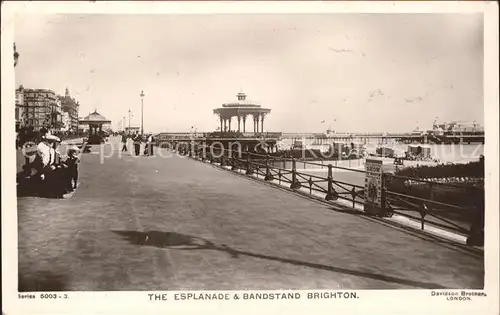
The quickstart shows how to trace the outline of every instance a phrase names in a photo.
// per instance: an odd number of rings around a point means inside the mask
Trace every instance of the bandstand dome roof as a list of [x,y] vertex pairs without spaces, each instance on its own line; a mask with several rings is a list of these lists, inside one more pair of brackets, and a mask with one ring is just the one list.
[[237,94],[237,100],[232,102],[222,104],[222,107],[261,107],[261,105],[253,101],[249,100],[246,99],[246,94],[241,92]]
[[271,109],[264,108],[259,104],[253,101],[247,100],[245,93],[241,92],[237,94],[237,100],[227,103],[223,103],[221,107],[214,109],[214,114],[228,114],[233,115],[242,114],[265,113],[270,113]]
[[112,122],[103,116],[96,111],[98,110],[96,110],[92,113],[91,113],[87,116],[78,122],[81,124],[108,124]]

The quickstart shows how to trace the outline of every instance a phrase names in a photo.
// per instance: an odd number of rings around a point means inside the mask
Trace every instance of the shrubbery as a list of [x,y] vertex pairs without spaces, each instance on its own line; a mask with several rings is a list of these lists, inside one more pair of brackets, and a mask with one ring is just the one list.
[[[404,198],[415,204],[426,204],[431,210],[448,208],[448,212],[441,214],[449,219],[461,222],[472,222],[484,213],[484,199],[485,199],[483,182],[484,178],[484,158],[479,162],[473,162],[466,164],[456,164],[432,166],[409,167],[396,172],[395,176],[387,176],[385,182],[388,191],[398,193],[460,207],[465,208],[464,210],[454,209],[448,207],[435,205],[428,202],[420,201]],[[401,176],[423,179],[441,179],[445,178],[458,179],[462,179],[459,183],[447,184],[432,181],[424,182],[396,177]],[[396,205],[405,206],[405,203],[395,201]]]
[[427,166],[409,167],[401,169],[396,171],[395,175],[411,177],[424,179],[429,178],[484,178],[484,160],[479,162],[472,162],[465,164],[442,164],[435,166]]

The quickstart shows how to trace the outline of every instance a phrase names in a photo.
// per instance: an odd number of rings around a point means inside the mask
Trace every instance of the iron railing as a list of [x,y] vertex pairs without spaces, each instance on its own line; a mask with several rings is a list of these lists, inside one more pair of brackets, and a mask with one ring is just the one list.
[[[390,217],[397,214],[420,222],[422,231],[427,224],[470,237],[480,235],[484,229],[484,189],[460,185],[430,181],[411,177],[398,176],[384,172],[382,188],[382,207],[377,215],[381,217]],[[213,147],[209,148],[203,145],[188,143],[179,145],[177,150],[181,154],[235,171],[243,172],[247,175],[253,175],[266,181],[271,181],[281,185],[285,184],[294,190],[298,190],[314,195],[323,194],[325,200],[330,201],[344,200],[348,202],[351,207],[360,210],[365,202],[365,187],[352,183],[335,179],[334,171],[339,171],[366,174],[364,170],[353,169],[329,164],[299,160],[292,158],[275,157],[265,154],[246,152]],[[434,195],[445,188],[457,191],[464,190],[465,198],[456,202],[449,201],[449,196],[444,201]],[[409,181],[426,186],[425,192],[416,193],[403,187]],[[308,167],[324,169],[328,172],[326,176],[307,173]],[[304,171],[298,171],[296,167],[299,163],[304,166]],[[472,194],[474,202],[466,203]],[[285,167],[287,162],[292,164],[290,169]]]
[[[420,221],[422,230],[425,230],[425,223],[432,223],[432,225],[463,234],[468,234],[484,227],[484,189],[481,187],[476,187],[469,185],[451,184],[432,181],[412,177],[398,176],[392,174],[384,173],[385,206],[390,214],[395,213]],[[419,215],[419,217],[415,216],[415,213]]]

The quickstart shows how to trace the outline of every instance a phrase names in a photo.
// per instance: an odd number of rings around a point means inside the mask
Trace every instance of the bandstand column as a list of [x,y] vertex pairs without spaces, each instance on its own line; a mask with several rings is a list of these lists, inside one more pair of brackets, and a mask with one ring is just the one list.
[[231,117],[228,119],[229,123],[229,130],[227,131],[231,131],[231,123],[232,117]]
[[224,121],[224,127],[222,131],[225,132],[226,132],[227,126],[227,120],[226,119],[222,120]]
[[220,131],[223,132],[224,131],[223,128],[223,120],[221,116],[219,116],[220,120]]
[[240,129],[241,122],[240,124],[241,118],[241,116],[239,115],[237,116],[238,124],[238,132],[242,131]]
[[261,114],[261,133],[265,132],[263,131],[264,127],[264,119],[265,115],[263,114]]
[[243,118],[243,131],[245,134],[246,129],[245,131],[246,127],[246,115],[244,115]]

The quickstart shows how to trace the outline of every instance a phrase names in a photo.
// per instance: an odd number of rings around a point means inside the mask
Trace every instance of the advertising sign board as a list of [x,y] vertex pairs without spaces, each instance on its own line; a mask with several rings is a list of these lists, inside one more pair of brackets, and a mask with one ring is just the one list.
[[365,166],[366,175],[365,176],[365,201],[364,208],[365,212],[373,214],[375,213],[379,213],[382,206],[382,187],[383,165],[383,161],[376,159],[366,159]]

